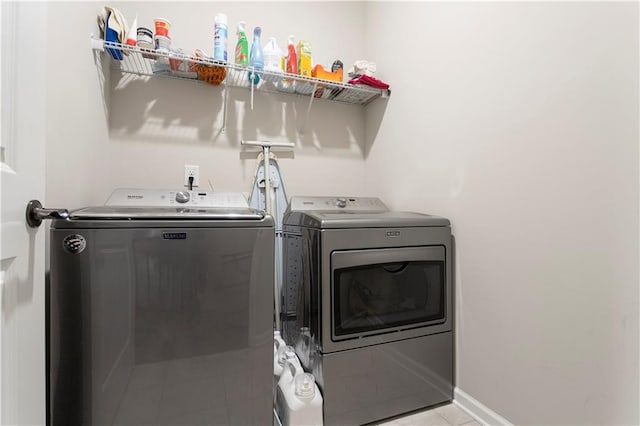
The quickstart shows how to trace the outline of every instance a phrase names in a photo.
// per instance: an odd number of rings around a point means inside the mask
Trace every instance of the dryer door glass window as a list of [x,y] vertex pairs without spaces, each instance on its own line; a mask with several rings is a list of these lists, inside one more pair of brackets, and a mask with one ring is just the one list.
[[333,340],[341,340],[444,322],[445,318],[445,265],[444,260],[412,260],[360,265],[333,269]]

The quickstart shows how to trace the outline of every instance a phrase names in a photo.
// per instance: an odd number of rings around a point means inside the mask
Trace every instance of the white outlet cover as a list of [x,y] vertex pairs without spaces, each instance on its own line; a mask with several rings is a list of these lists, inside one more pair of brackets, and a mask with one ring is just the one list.
[[193,187],[198,187],[199,185],[199,166],[197,165],[185,165],[184,168],[184,186],[187,187],[189,186],[189,177],[193,175]]

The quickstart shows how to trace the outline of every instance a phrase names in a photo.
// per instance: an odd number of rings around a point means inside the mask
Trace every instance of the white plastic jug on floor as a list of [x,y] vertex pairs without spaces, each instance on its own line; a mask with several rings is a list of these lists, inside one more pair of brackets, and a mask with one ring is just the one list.
[[[274,353],[275,351],[274,360],[274,403],[278,392],[277,387],[285,368],[285,365],[287,361],[297,366],[301,366],[299,359],[297,356],[293,347],[286,345],[279,335],[279,331],[274,332]],[[278,333],[278,342],[275,341],[276,337],[275,333]],[[277,351],[276,349],[276,345],[278,345]]]
[[[323,421],[322,410],[323,398],[312,374],[304,372],[298,359],[290,346],[285,352],[285,358],[284,367],[277,386],[276,405],[276,411],[283,426],[323,426]],[[293,357],[288,356],[290,352],[293,353]]]
[[280,331],[274,331],[274,357],[273,361],[274,365],[274,373],[276,385],[279,380],[279,378],[282,373],[284,366],[284,356],[285,350],[287,346],[281,336]]

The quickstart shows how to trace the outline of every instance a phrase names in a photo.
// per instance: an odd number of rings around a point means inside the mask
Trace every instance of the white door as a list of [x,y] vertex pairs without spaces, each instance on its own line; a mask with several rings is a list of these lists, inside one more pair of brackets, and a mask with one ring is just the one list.
[[47,6],[45,2],[12,2],[0,1],[0,77],[1,109],[0,132],[0,202],[0,402],[0,423],[4,425],[23,424],[45,424],[45,286],[45,226],[35,229],[29,228],[25,221],[25,209],[29,199],[38,199],[44,203],[44,165],[46,114],[45,108],[46,42]]

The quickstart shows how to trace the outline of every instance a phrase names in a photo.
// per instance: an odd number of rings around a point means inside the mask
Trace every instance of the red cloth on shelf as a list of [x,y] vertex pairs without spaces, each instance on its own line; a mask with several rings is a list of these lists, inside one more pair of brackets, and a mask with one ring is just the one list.
[[384,90],[388,89],[390,86],[386,83],[373,77],[368,76],[364,75],[361,75],[351,80],[347,83],[352,84],[361,84]]

